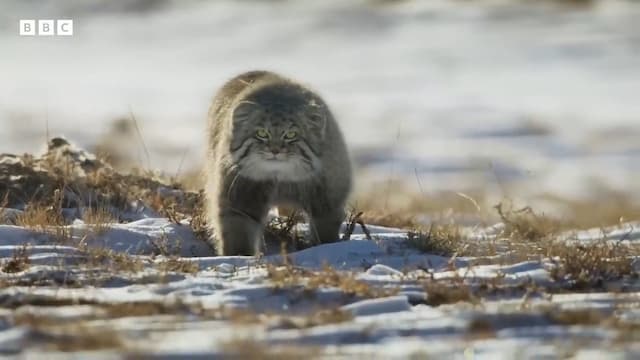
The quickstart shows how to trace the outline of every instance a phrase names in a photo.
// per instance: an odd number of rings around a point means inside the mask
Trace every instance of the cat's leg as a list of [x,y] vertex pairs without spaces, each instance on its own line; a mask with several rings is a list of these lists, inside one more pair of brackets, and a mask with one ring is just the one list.
[[336,242],[340,240],[339,235],[339,229],[345,217],[345,215],[343,207],[340,207],[322,211],[310,211],[310,233],[311,239],[314,244],[318,244]]
[[214,221],[213,225],[217,254],[226,256],[241,255],[256,255],[261,251],[263,231],[269,208],[272,190],[270,185],[241,179],[236,176],[229,175],[220,181],[221,186],[216,188],[216,200],[213,208],[218,211],[213,212]]
[[263,227],[261,220],[241,211],[235,209],[223,207],[220,212],[216,234],[219,239],[218,242],[219,245],[218,254],[227,256],[240,255],[254,255],[258,252],[261,242]]

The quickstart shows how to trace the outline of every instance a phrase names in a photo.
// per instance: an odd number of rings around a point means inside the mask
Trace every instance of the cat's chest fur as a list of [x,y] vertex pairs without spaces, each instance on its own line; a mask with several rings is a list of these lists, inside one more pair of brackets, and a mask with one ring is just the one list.
[[239,197],[248,202],[255,201],[265,201],[271,206],[288,205],[305,207],[310,203],[312,199],[317,200],[318,196],[322,196],[324,187],[324,179],[320,176],[314,178],[301,181],[260,180],[260,181],[245,177],[242,177],[237,180],[237,190],[231,195],[234,197]]

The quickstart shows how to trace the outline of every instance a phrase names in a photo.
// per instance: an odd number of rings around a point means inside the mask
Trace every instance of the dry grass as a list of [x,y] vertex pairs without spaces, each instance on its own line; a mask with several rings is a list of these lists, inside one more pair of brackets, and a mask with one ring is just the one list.
[[460,254],[464,251],[467,241],[461,231],[460,227],[454,224],[432,224],[427,231],[412,231],[407,234],[408,238],[408,244],[421,252],[449,256],[456,254]]
[[100,235],[106,233],[110,229],[110,225],[118,222],[116,218],[112,212],[108,209],[104,207],[98,207],[96,208],[88,208],[84,210],[82,216],[82,220],[87,224],[90,231],[96,235]]
[[420,225],[416,220],[416,214],[411,214],[405,215],[401,212],[385,212],[371,209],[371,210],[365,212],[361,212],[361,219],[365,224],[369,224],[389,227],[394,228],[408,229],[420,227]]
[[65,140],[60,138],[54,138],[49,142],[47,153],[37,158],[30,155],[16,156],[2,155],[12,160],[0,163],[0,198],[8,207],[19,208],[26,205],[26,211],[17,220],[17,224],[45,233],[51,225],[59,226],[66,223],[61,214],[63,208],[89,208],[85,220],[100,230],[104,229],[103,224],[115,221],[114,216],[109,214],[105,209],[115,209],[126,212],[134,202],[140,201],[176,222],[191,218],[195,233],[204,237],[205,218],[201,216],[203,205],[201,193],[187,191],[179,184],[171,182],[167,177],[147,171],[133,170],[127,174],[118,173],[102,158],[94,158],[89,154],[80,152]]
[[334,308],[330,309],[325,309],[312,312],[310,314],[302,316],[296,315],[289,315],[289,314],[277,316],[275,321],[273,322],[277,328],[291,329],[304,329],[324,325],[341,323],[349,321],[353,319],[353,316],[350,312],[344,311],[338,308]]
[[36,203],[27,205],[24,211],[15,218],[15,225],[20,226],[33,231],[50,235],[56,242],[63,243],[67,241],[71,238],[70,234],[65,226],[65,220],[62,215],[62,193],[59,189],[55,189],[52,197],[48,204],[42,203]]
[[113,329],[84,326],[81,324],[73,324],[73,326],[37,326],[31,329],[32,336],[39,339],[39,342],[43,342],[46,349],[56,351],[67,352],[91,351],[113,349],[121,349],[125,347],[125,343],[122,334]]
[[272,345],[252,339],[236,339],[223,344],[222,348],[225,358],[255,360],[261,359],[270,360],[282,360],[313,359],[318,357],[322,354],[319,349],[310,346],[300,347],[277,345]]
[[435,307],[445,304],[453,304],[461,302],[478,303],[478,299],[467,285],[458,286],[451,283],[447,284],[443,281],[441,282],[428,282],[425,286],[425,290],[427,294],[426,304]]
[[640,220],[640,204],[637,194],[611,188],[596,182],[592,182],[588,198],[572,199],[550,194],[543,194],[528,198],[525,203],[543,203],[553,212],[553,216],[535,211],[525,206],[514,207],[514,201],[493,196],[480,190],[466,189],[462,192],[445,191],[425,193],[415,190],[415,186],[409,186],[404,182],[392,181],[387,185],[374,186],[370,189],[357,189],[352,201],[356,208],[363,212],[362,218],[365,223],[400,228],[416,228],[424,225],[426,219],[442,223],[458,219],[474,219],[476,223],[487,225],[505,219],[512,224],[510,229],[520,237],[537,238],[551,230],[558,230],[595,228],[618,225],[622,222]]
[[174,255],[167,255],[166,259],[161,260],[154,263],[145,258],[140,256],[136,256],[106,248],[84,248],[86,259],[82,265],[99,268],[113,272],[138,273],[144,269],[146,264],[152,265],[154,269],[159,271],[164,274],[172,272],[195,274],[199,271],[199,266],[197,262],[188,259],[184,259]]
[[150,240],[154,255],[160,255],[166,257],[173,257],[179,255],[181,252],[182,245],[180,240],[172,244],[169,240],[168,236],[163,232],[158,238],[154,238]]
[[495,338],[496,334],[496,331],[492,323],[486,319],[480,317],[471,320],[467,327],[467,337],[473,340],[480,340],[484,339]]
[[[256,314],[246,311],[222,308],[208,309],[198,304],[186,304],[178,301],[172,302],[151,302],[101,303],[68,299],[40,298],[29,305],[46,306],[52,306],[88,304],[94,307],[96,311],[80,319],[61,322],[59,318],[44,316],[26,311],[14,312],[14,316],[10,320],[13,325],[25,327],[29,330],[34,338],[45,347],[50,350],[66,352],[114,349],[127,349],[126,340],[122,334],[109,326],[109,321],[120,318],[129,317],[147,317],[161,315],[174,315],[176,319],[197,317],[203,320],[211,319],[228,321],[238,324],[259,323],[260,319]],[[27,305],[23,303],[12,307]]]
[[479,298],[475,295],[473,290],[467,283],[464,276],[460,276],[451,262],[449,266],[449,271],[454,271],[454,276],[451,278],[437,280],[433,278],[433,274],[429,273],[430,277],[422,281],[421,282],[426,295],[425,303],[430,306],[438,306],[446,304],[453,304],[461,302],[465,302],[475,304],[479,302]]
[[346,294],[366,298],[374,298],[388,296],[398,293],[396,289],[375,288],[363,281],[356,279],[353,274],[346,272],[340,272],[329,266],[325,265],[321,271],[312,271],[299,268],[289,264],[283,266],[279,266],[268,264],[267,269],[268,277],[275,288],[280,289],[302,286],[307,291],[313,291],[322,288],[338,288]]
[[29,256],[29,252],[28,245],[24,245],[20,247],[15,249],[13,253],[12,258],[1,263],[0,264],[0,272],[9,273],[18,273],[24,271],[30,267],[31,263]]
[[172,272],[185,273],[194,274],[199,271],[199,266],[197,262],[184,259],[176,257],[171,257],[167,259],[159,262],[155,264],[155,268],[163,273]]
[[638,274],[633,265],[634,258],[640,255],[640,250],[622,244],[602,241],[591,244],[568,244],[564,242],[550,243],[541,249],[546,257],[550,258],[556,263],[556,267],[551,270],[551,277],[558,282],[569,282],[569,288],[576,290],[584,290],[602,288],[607,282],[627,278],[637,278]]
[[272,219],[265,227],[264,232],[265,241],[269,244],[274,244],[288,251],[295,251],[304,249],[313,245],[306,241],[302,233],[297,230],[297,225],[305,220],[303,216],[299,211],[293,211],[287,216],[279,216]]
[[82,250],[84,251],[86,257],[83,265],[107,270],[113,272],[121,272],[136,273],[142,271],[144,268],[144,262],[142,258],[130,255],[126,253],[119,252],[106,248],[94,248],[84,247]]
[[133,301],[135,302],[117,303],[103,303],[97,304],[97,308],[105,312],[102,317],[112,319],[126,317],[145,317],[150,316],[171,314],[176,315],[196,313],[202,312],[195,306],[190,306],[178,301],[171,302],[141,301]]
[[67,243],[71,237],[69,230],[65,227],[64,220],[58,211],[49,207],[43,207],[36,205],[34,206],[28,206],[26,210],[17,216],[15,221],[15,225],[20,226],[33,231],[49,235],[55,243]]
[[578,325],[595,325],[593,326],[603,325],[610,318],[602,312],[597,310],[588,308],[584,309],[565,309],[553,308],[555,309],[550,309],[544,312],[544,314],[552,323],[565,326]]
[[[163,232],[159,237],[150,240],[153,250],[153,257],[159,255],[166,258],[166,259],[155,264],[155,268],[163,272],[171,272],[194,273],[198,271],[199,269],[198,263],[181,258],[182,250],[182,239],[177,239],[175,242],[170,240],[166,233]],[[202,239],[203,242],[208,240]]]
[[624,320],[617,316],[615,312],[608,313],[608,312],[592,308],[576,309],[571,309],[554,308],[543,311],[545,317],[554,324],[565,326],[589,326],[614,330],[618,332],[616,339],[619,342],[630,342],[634,343],[640,340],[640,323],[633,320]]
[[539,241],[546,239],[553,235],[558,233],[561,229],[560,222],[547,216],[535,213],[529,206],[518,210],[514,210],[511,204],[506,205],[502,202],[494,206],[497,212],[505,226],[504,235],[514,240]]
[[349,240],[355,229],[358,224],[368,240],[372,240],[371,235],[363,219],[364,212],[353,209],[347,217],[345,234],[344,232],[342,239],[344,241]]
[[94,305],[98,303],[95,300],[82,298],[65,298],[52,296],[32,294],[26,294],[19,297],[16,296],[6,295],[0,297],[0,307],[11,309],[15,309],[24,306],[31,306],[48,307],[61,306],[84,305]]
[[564,222],[567,228],[576,229],[598,228],[618,225],[624,222],[633,221],[640,221],[640,202],[638,201],[637,194],[632,194],[619,190],[610,189],[602,185],[592,184],[591,197],[582,199],[569,199],[558,196],[550,195],[543,196],[544,200],[554,204],[565,213]]
[[[177,317],[183,316],[187,317],[197,316],[203,319],[230,321],[234,323],[259,323],[261,319],[257,314],[251,311],[224,307],[208,308],[199,303],[188,304],[179,300],[171,301],[144,301],[122,302],[101,302],[94,299],[72,298],[65,298],[50,296],[34,295],[30,296],[23,296],[19,299],[14,298],[2,304],[3,307],[15,309],[26,306],[53,307],[61,306],[90,305],[96,310],[81,321],[89,319],[114,319],[126,317],[146,317],[160,315],[173,315]],[[36,316],[27,312],[21,312],[13,317],[13,323],[20,325],[29,325],[45,323],[56,324],[55,318]]]
[[403,182],[390,181],[387,185],[374,186],[371,190],[357,189],[352,201],[353,207],[363,212],[361,219],[367,224],[403,228],[413,228],[422,225],[421,217],[427,216],[431,218],[446,220],[453,215],[460,216],[472,216],[481,219],[489,219],[492,211],[487,195],[476,191],[470,191],[463,193],[451,191],[425,194],[414,190]]
[[10,219],[9,218],[6,214],[6,210],[9,202],[8,197],[9,194],[7,192],[4,196],[2,201],[0,201],[0,224],[4,224],[8,223]]

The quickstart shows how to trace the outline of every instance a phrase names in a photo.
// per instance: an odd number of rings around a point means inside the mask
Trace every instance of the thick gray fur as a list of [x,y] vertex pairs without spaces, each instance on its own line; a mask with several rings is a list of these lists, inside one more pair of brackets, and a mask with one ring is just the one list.
[[[293,206],[306,212],[311,222],[311,235],[313,243],[325,243],[338,241],[340,223],[344,220],[344,205],[351,188],[352,170],[345,142],[337,123],[324,101],[310,89],[274,73],[265,71],[250,71],[229,80],[217,93],[209,110],[207,138],[206,177],[207,216],[212,230],[212,242],[220,255],[254,255],[260,251],[267,213],[271,207],[281,205]],[[258,127],[269,130],[269,140],[255,134]],[[288,140],[284,134],[295,129],[296,139]]]

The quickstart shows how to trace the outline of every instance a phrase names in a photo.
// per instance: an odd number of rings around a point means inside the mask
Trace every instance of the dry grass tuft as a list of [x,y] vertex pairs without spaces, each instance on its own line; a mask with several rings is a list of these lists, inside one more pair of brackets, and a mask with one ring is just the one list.
[[31,262],[29,256],[28,245],[27,244],[15,249],[13,253],[12,258],[0,264],[0,271],[7,273],[18,273],[24,271],[30,267]]
[[461,302],[466,302],[476,304],[480,301],[473,293],[470,287],[462,281],[456,281],[455,280],[428,281],[423,285],[427,296],[425,303],[430,306],[434,306],[435,307],[446,304],[453,304]]
[[293,211],[287,216],[279,216],[272,219],[267,225],[264,230],[265,241],[270,244],[274,244],[284,249],[291,251],[301,250],[313,246],[306,241],[302,233],[298,231],[297,225],[305,220],[301,212]]
[[337,288],[341,290],[346,294],[366,298],[374,298],[388,296],[395,294],[398,290],[377,288],[371,286],[365,282],[357,279],[352,273],[340,272],[329,266],[325,265],[322,270],[317,272],[295,267],[289,264],[282,266],[278,266],[267,264],[267,270],[268,276],[276,289],[287,288],[301,286],[308,291],[316,290],[322,288]]
[[136,273],[142,271],[144,268],[144,263],[142,258],[130,255],[126,253],[119,252],[106,248],[91,248],[85,247],[84,250],[86,257],[84,265],[91,267],[105,268],[106,269],[113,272],[121,272]]
[[551,195],[544,196],[543,199],[554,204],[566,214],[566,221],[567,226],[573,229],[579,229],[596,228],[619,225],[619,224],[630,221],[640,221],[640,203],[636,195],[619,190],[612,189],[598,184],[592,184],[591,197],[582,199],[569,199]]
[[164,273],[169,272],[173,272],[194,274],[199,271],[199,266],[197,262],[186,259],[175,257],[170,257],[167,259],[156,263],[155,268]]
[[467,336],[473,340],[479,340],[484,339],[495,338],[496,334],[496,330],[491,322],[485,318],[479,317],[471,320],[467,327]]
[[452,224],[432,224],[426,232],[422,231],[414,231],[408,232],[408,244],[413,247],[422,252],[449,256],[463,252],[465,248],[466,240],[459,226]]
[[211,235],[209,228],[207,224],[207,217],[204,203],[205,195],[203,190],[200,190],[195,197],[191,209],[190,219],[189,223],[194,234],[197,238],[208,244],[211,242],[209,240]]
[[415,219],[416,215],[404,215],[403,213],[395,211],[393,212],[385,212],[377,210],[369,210],[371,211],[362,212],[361,219],[364,223],[394,228],[416,228],[420,226]]
[[[203,209],[202,193],[186,191],[182,185],[173,182],[165,176],[147,171],[133,169],[129,174],[116,172],[105,160],[77,148],[63,138],[52,138],[48,145],[48,151],[40,157],[30,156],[0,155],[0,177],[0,198],[7,207],[18,208],[26,207],[26,211],[16,221],[18,225],[42,232],[54,232],[53,226],[62,232],[65,221],[62,215],[62,209],[79,209],[90,208],[84,217],[86,222],[92,224],[99,231],[106,230],[106,223],[115,222],[114,216],[110,215],[106,209],[116,209],[123,212],[138,211],[143,204],[164,215],[176,223],[189,218],[195,233],[204,239],[206,235],[206,218],[202,217]],[[57,236],[64,240],[66,234],[62,233]]]
[[343,241],[349,240],[351,236],[355,230],[356,226],[359,225],[368,240],[372,240],[371,234],[365,224],[363,217],[364,212],[353,209],[347,218],[347,224],[345,232],[342,238]]
[[625,278],[637,278],[638,274],[634,268],[633,262],[639,253],[637,249],[618,243],[601,241],[593,244],[568,244],[564,242],[555,242],[543,247],[544,255],[556,262],[556,267],[551,270],[551,276],[555,281],[562,282],[569,281],[571,289],[584,290],[603,287],[607,281],[618,280]]
[[166,236],[162,236],[156,239],[153,239],[151,243],[154,248],[154,254],[160,255],[166,258],[155,263],[153,267],[163,273],[174,272],[195,274],[199,271],[199,266],[197,262],[186,259],[180,258],[182,243],[179,241],[174,244],[171,244]]
[[90,299],[80,298],[64,298],[51,296],[32,294],[25,294],[22,296],[15,296],[8,294],[4,294],[0,296],[0,307],[11,309],[15,309],[24,306],[37,306],[44,307],[82,305],[93,305],[97,303],[96,301]]
[[159,315],[189,316],[197,316],[202,319],[219,320],[223,320],[241,324],[252,324],[259,323],[261,319],[257,314],[249,310],[229,308],[225,307],[207,308],[198,303],[190,304],[179,301],[166,301],[162,302],[152,301],[144,301],[124,303],[101,303],[97,305],[99,309],[105,310],[104,317],[109,318],[134,317],[143,317]]
[[181,253],[182,244],[180,240],[173,244],[169,240],[168,236],[163,232],[159,237],[151,239],[150,242],[153,249],[153,255],[160,255],[166,257],[175,257]]
[[391,227],[412,228],[420,224],[419,218],[426,215],[432,218],[447,218],[453,214],[460,216],[468,215],[484,219],[489,217],[490,209],[488,196],[481,192],[469,190],[464,193],[446,191],[426,194],[416,190],[402,181],[391,181],[383,185],[373,186],[370,190],[364,189],[357,189],[352,202],[359,210],[364,212],[362,218],[365,223]]
[[[84,305],[89,305],[95,310],[81,319],[77,319],[72,321],[101,320],[115,319],[127,317],[148,317],[160,315],[172,315],[178,318],[186,318],[197,317],[204,320],[223,320],[238,324],[256,324],[268,319],[250,310],[223,307],[208,308],[200,303],[186,303],[178,299],[170,301],[144,301],[122,302],[103,302],[93,299],[58,297],[54,295],[34,295],[0,298],[0,306],[7,308],[16,309],[28,306],[50,307]],[[34,314],[28,311],[14,312],[12,318],[13,324],[35,326],[42,324],[60,324],[56,317],[44,316],[40,313]]]
[[0,224],[4,224],[8,223],[10,219],[6,216],[6,211],[9,201],[9,192],[5,193],[4,197],[2,201],[0,201]]
[[338,288],[347,294],[362,297],[371,298],[382,297],[391,295],[392,291],[373,287],[363,281],[356,279],[354,275],[350,273],[342,273],[329,266],[325,265],[321,272],[316,272],[306,279],[306,285],[308,289],[314,289],[332,287]]
[[601,325],[608,321],[608,317],[602,312],[594,309],[590,309],[552,309],[545,312],[545,315],[552,323],[565,326],[578,325],[591,325],[596,326]]
[[494,207],[505,225],[504,234],[512,239],[532,241],[538,241],[546,239],[553,235],[558,233],[561,228],[559,221],[546,216],[537,214],[528,206],[518,210],[514,210],[510,204],[505,210],[505,204],[501,202]]
[[44,326],[38,326],[32,330],[32,336],[44,342],[46,349],[63,352],[68,352],[91,351],[113,349],[121,349],[125,347],[124,339],[120,333],[113,329],[103,328],[98,328],[75,323],[73,327],[69,326],[56,327]]
[[102,207],[96,208],[89,208],[84,211],[83,210],[82,219],[88,226],[90,231],[97,235],[105,234],[109,229],[111,224],[118,222],[116,218],[110,210],[106,208]]
[[279,328],[292,329],[304,329],[322,325],[342,323],[353,319],[353,315],[349,312],[336,308],[332,309],[328,309],[316,311],[306,316],[293,316],[288,314],[285,316],[278,317],[276,326]]
[[62,215],[62,192],[58,189],[56,189],[51,200],[48,204],[40,203],[29,204],[22,213],[17,216],[15,220],[15,225],[41,233],[47,234],[53,237],[54,241],[63,243],[69,240],[71,236],[68,230],[65,226],[66,225],[64,217]]
[[166,302],[144,301],[133,301],[135,302],[117,303],[106,303],[98,304],[98,308],[104,310],[106,318],[138,317],[142,317],[158,315],[171,314],[177,315],[180,314],[191,313],[192,311],[190,307],[180,302]]
[[225,358],[255,360],[261,359],[270,360],[282,360],[313,359],[319,357],[320,353],[319,349],[308,346],[304,347],[298,347],[269,344],[251,339],[237,339],[224,343],[222,346]]
[[54,210],[48,207],[43,207],[37,206],[28,206],[26,210],[17,216],[15,221],[15,225],[40,233],[47,234],[52,237],[55,242],[65,243],[72,237],[65,225],[61,213]]

